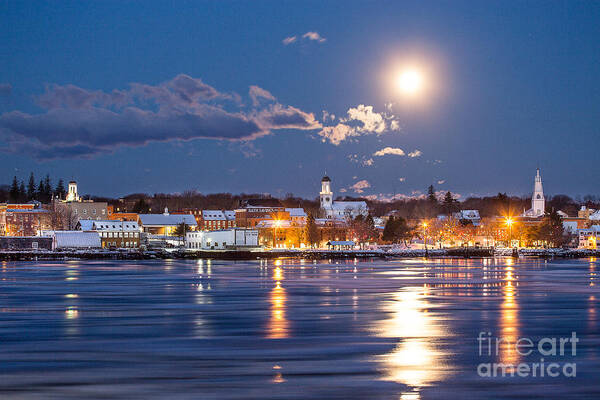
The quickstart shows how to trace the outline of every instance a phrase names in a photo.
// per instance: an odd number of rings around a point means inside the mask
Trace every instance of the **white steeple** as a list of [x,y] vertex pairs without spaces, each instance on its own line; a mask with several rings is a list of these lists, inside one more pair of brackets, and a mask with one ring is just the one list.
[[320,194],[320,202],[321,208],[327,210],[332,208],[333,196],[331,189],[331,180],[328,176],[324,176],[321,181],[322,187]]
[[78,195],[77,184],[75,181],[70,181],[68,187],[68,191],[66,197],[66,201],[71,202],[77,202],[80,200]]
[[539,168],[538,167],[534,182],[534,189],[532,197],[532,206],[531,210],[534,216],[537,217],[544,215],[545,211],[545,199],[544,197],[542,181]]

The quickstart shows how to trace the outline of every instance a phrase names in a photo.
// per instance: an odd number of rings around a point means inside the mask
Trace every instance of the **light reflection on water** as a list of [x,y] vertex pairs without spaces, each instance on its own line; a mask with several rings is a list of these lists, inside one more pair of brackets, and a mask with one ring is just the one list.
[[[178,392],[191,398],[262,399],[334,398],[403,399],[519,396],[564,397],[574,393],[591,397],[599,391],[594,377],[600,372],[596,274],[596,260],[514,260],[510,258],[476,260],[421,259],[382,260],[290,260],[231,262],[213,260],[121,262],[106,261],[37,263],[2,262],[0,292],[0,397],[32,399],[52,397],[64,399],[87,397],[125,399],[170,398]],[[574,329],[583,340],[576,360],[586,367],[573,382],[507,379],[486,382],[477,376],[477,335],[481,330],[503,338],[494,361],[512,363],[524,361],[513,346],[520,336],[567,336]]]

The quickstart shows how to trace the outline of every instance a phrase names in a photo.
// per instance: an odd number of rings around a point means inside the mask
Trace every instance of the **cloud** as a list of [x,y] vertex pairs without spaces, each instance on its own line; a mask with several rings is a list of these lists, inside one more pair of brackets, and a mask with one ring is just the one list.
[[374,164],[374,160],[371,158],[363,160],[362,165],[365,166],[372,166]]
[[[322,127],[313,115],[297,108],[276,103],[265,108],[245,113],[239,109],[238,94],[223,93],[198,79],[183,75],[179,75],[171,80],[158,85],[131,83],[129,89],[108,92],[87,90],[73,85],[48,85],[44,93],[37,97],[37,103],[47,110],[39,114],[31,114],[15,111],[0,115],[0,139],[4,140],[3,152],[26,152],[40,159],[71,157],[88,157],[96,154],[111,152],[122,146],[142,146],[150,142],[186,141],[197,139],[210,139],[236,141],[249,141],[269,134],[280,129],[316,130]],[[275,99],[267,90],[256,87],[250,91],[255,98]],[[223,101],[228,102],[229,108],[224,106]]]
[[402,177],[397,179],[401,182],[405,182],[406,178]]
[[[301,35],[300,38],[304,40],[313,41],[319,43],[323,43],[327,40],[325,38],[321,36],[318,32],[314,31],[310,31]],[[288,46],[289,45],[297,42],[299,37],[300,36],[294,35],[293,36],[289,36],[283,39],[282,42],[284,46]]]
[[323,138],[323,141],[328,141],[334,145],[339,145],[343,141],[350,137],[359,135],[355,128],[342,123],[338,123],[337,125],[333,126],[324,127],[318,134]]
[[11,94],[12,90],[12,85],[8,83],[0,83],[0,96],[8,96]]
[[[399,122],[392,116],[375,112],[373,106],[360,104],[358,106],[349,108],[346,117],[341,117],[338,124],[330,126],[325,126],[318,134],[322,137],[324,141],[328,141],[332,144],[337,145],[350,138],[363,135],[375,134],[379,135],[389,131],[399,130]],[[323,123],[331,122],[335,119],[334,115],[324,111],[323,114]]]
[[394,155],[403,156],[406,154],[405,153],[402,149],[398,148],[388,147],[386,147],[372,154],[375,156],[379,156],[378,157],[386,155]]
[[249,91],[249,95],[251,98],[252,102],[255,107],[259,105],[260,103],[260,99],[264,99],[270,101],[276,101],[276,98],[268,91],[257,86],[253,85],[251,85]]
[[282,43],[287,46],[288,45],[293,43],[296,42],[297,38],[297,36],[289,36],[291,37],[287,37],[282,40]]
[[416,150],[414,151],[409,153],[408,156],[408,157],[412,158],[419,157],[423,154],[422,153],[420,150]]
[[283,106],[280,104],[274,104],[258,113],[256,119],[264,129],[288,129],[309,130],[313,130],[322,128],[322,125],[317,121],[312,113],[308,113],[291,106]]
[[441,185],[445,183],[445,180],[439,180],[438,179],[437,184]]
[[302,38],[311,40],[312,41],[316,41],[320,43],[322,43],[326,41],[326,39],[322,37],[321,36],[318,32],[313,31],[309,31],[302,35]]
[[364,191],[364,189],[371,187],[370,183],[366,180],[360,180],[353,185],[348,188],[351,189],[356,193],[363,193]]
[[354,108],[350,108],[347,112],[348,118],[342,120],[342,122],[351,121],[359,121],[363,124],[356,129],[360,132],[381,133],[387,128],[382,114],[373,112],[373,106],[366,106],[361,104]]

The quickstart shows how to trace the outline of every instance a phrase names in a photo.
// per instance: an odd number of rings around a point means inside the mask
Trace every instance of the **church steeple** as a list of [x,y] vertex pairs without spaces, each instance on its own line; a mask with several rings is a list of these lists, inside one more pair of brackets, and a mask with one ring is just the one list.
[[332,208],[333,194],[331,190],[331,180],[328,176],[324,176],[321,181],[322,187],[320,194],[320,202],[321,208],[326,210]]
[[545,211],[545,200],[543,190],[542,179],[540,174],[540,170],[541,169],[537,168],[537,172],[534,181],[534,189],[532,197],[532,206],[531,210],[536,217],[544,215]]

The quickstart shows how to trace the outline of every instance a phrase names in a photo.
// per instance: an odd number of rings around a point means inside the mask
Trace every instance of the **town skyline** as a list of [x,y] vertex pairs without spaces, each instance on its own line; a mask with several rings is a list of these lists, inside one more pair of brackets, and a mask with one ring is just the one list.
[[[598,111],[600,79],[594,72],[600,56],[594,41],[577,40],[580,36],[598,37],[600,5],[592,2],[547,4],[534,2],[518,5],[497,3],[478,5],[466,2],[442,4],[435,10],[415,2],[367,4],[357,2],[342,10],[333,3],[245,4],[179,3],[176,9],[159,5],[142,10],[141,3],[120,4],[107,2],[90,7],[76,4],[24,3],[4,7],[6,21],[0,29],[5,40],[0,75],[0,123],[2,183],[9,185],[14,174],[26,181],[29,174],[76,179],[86,194],[117,197],[133,193],[179,193],[192,189],[204,193],[269,193],[276,198],[291,193],[308,199],[317,195],[320,176],[331,174],[336,195],[385,199],[399,193],[408,197],[424,194],[428,185],[466,197],[506,193],[517,196],[530,196],[534,169],[540,166],[549,194],[596,195],[600,173],[593,165],[595,146],[587,146],[597,137],[600,118]],[[408,98],[396,89],[393,76],[407,63],[418,65],[428,90],[420,99]]]

